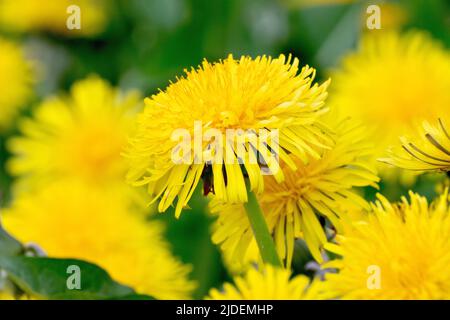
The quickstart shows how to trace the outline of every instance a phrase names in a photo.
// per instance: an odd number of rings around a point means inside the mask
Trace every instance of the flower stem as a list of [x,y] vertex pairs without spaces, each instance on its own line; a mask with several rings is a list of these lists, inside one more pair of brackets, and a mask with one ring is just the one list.
[[264,263],[269,264],[280,267],[282,266],[281,261],[277,253],[272,237],[270,233],[263,214],[255,194],[248,187],[248,201],[245,205],[246,212],[252,228],[254,236],[256,240],[260,253]]

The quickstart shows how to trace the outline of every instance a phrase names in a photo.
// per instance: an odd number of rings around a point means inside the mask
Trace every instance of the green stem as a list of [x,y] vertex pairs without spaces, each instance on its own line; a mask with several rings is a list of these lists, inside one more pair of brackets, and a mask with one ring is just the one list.
[[450,188],[450,171],[447,171],[446,174],[446,180],[444,182],[444,188]]
[[282,266],[281,261],[277,253],[272,237],[270,233],[267,225],[262,211],[260,207],[257,199],[254,193],[248,188],[248,201],[245,205],[246,212],[252,228],[254,236],[256,240],[262,259],[265,264],[269,264],[280,267]]

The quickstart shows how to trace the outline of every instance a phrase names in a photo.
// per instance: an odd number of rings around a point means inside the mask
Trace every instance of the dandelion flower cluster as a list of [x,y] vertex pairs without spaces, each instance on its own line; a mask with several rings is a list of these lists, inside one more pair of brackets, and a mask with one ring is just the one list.
[[115,280],[132,287],[138,292],[151,295],[159,299],[187,299],[194,288],[194,284],[188,279],[189,267],[184,265],[171,254],[168,244],[164,239],[162,225],[155,221],[148,221],[140,209],[133,206],[121,188],[100,189],[77,181],[65,180],[52,183],[34,193],[21,194],[10,208],[3,212],[2,221],[6,229],[13,234],[23,243],[34,243],[41,247],[50,257],[82,259],[97,264],[107,270]]
[[[202,123],[200,130],[205,131],[210,128],[219,130],[224,136],[227,129],[251,130],[257,135],[259,129],[279,130],[279,158],[289,162],[292,168],[296,166],[289,159],[288,152],[293,154],[306,162],[310,158],[321,157],[312,147],[332,144],[325,128],[317,118],[327,110],[324,105],[328,81],[321,85],[313,84],[315,70],[305,65],[299,72],[299,60],[287,58],[282,55],[274,59],[265,56],[254,59],[245,56],[236,61],[231,55],[226,59],[212,65],[206,61],[196,70],[186,71],[186,76],[169,85],[167,89],[145,100],[146,107],[143,113],[139,116],[136,133],[132,139],[127,153],[130,163],[129,180],[136,185],[147,185],[149,192],[155,200],[160,198],[159,211],[164,211],[178,198],[176,206],[176,216],[186,206],[198,182],[203,179],[206,193],[212,191],[220,199],[230,202],[247,202],[247,192],[243,169],[235,156],[231,155],[234,161],[215,161],[211,166],[203,162],[197,163],[194,139],[189,140],[192,157],[187,163],[177,164],[172,160],[172,152],[179,142],[170,139],[174,130],[182,128],[188,130],[192,137],[196,135],[195,121]],[[259,192],[263,191],[263,177],[259,164],[244,161],[245,173],[249,178],[251,191]],[[251,144],[244,144],[231,147],[233,155],[238,147],[245,148],[245,160],[257,153],[267,154],[273,145]],[[282,171],[269,168],[279,182],[284,178]],[[210,141],[201,140],[202,150],[207,150]]]
[[[0,26],[9,31],[24,32],[47,31],[60,34],[69,35],[79,35],[88,36],[97,34],[104,29],[106,22],[106,16],[105,12],[106,6],[106,2],[102,0],[66,0],[50,1],[28,0],[0,0]],[[68,29],[67,24],[67,20],[71,12],[67,9],[74,5],[78,6],[81,15],[80,19],[82,24],[80,29]]]
[[20,109],[29,99],[32,93],[33,75],[33,71],[32,64],[26,60],[20,46],[10,41],[0,37],[0,131],[4,131],[12,126],[13,120],[18,113]]
[[402,149],[396,148],[389,149],[390,158],[382,159],[386,162],[404,169],[419,171],[442,171],[446,172],[450,171],[450,127],[447,127],[450,123],[449,119],[445,120],[441,118],[437,122],[435,126],[426,121],[423,124],[419,134],[411,137],[404,136],[400,138]]
[[[379,201],[372,206],[372,210],[366,219],[358,221],[349,221],[344,233],[338,236],[337,243],[327,245],[329,250],[341,256],[341,258],[328,263],[328,267],[335,267],[340,271],[335,274],[330,273],[326,275],[327,281],[326,288],[333,296],[346,299],[450,299],[450,272],[449,268],[450,258],[450,210],[448,190],[430,206],[425,198],[417,194],[410,192],[410,202],[405,197],[400,204],[392,204],[383,197],[379,195]],[[371,275],[380,279],[371,278]]]
[[[304,165],[301,161],[296,160],[297,171],[285,168],[286,178],[282,183],[278,183],[272,176],[266,176],[264,180],[265,186],[264,192],[257,196],[270,231],[273,236],[279,256],[290,266],[294,249],[294,238],[304,238],[315,260],[322,261],[321,249],[327,240],[324,228],[321,224],[320,217],[326,218],[336,227],[340,226],[339,218],[343,210],[353,207],[369,208],[367,202],[354,191],[353,187],[371,186],[375,187],[378,180],[371,155],[371,147],[365,138],[364,128],[350,119],[326,121],[335,132],[335,144],[331,149],[323,151],[320,159],[309,159],[308,163]],[[253,258],[254,239],[251,227],[244,208],[242,204],[231,204],[214,198],[210,206],[213,214],[217,216],[217,221],[214,227],[213,242],[221,245],[226,257],[235,263],[240,263]]]
[[209,294],[208,299],[219,300],[314,300],[323,299],[325,296],[319,281],[315,280],[311,282],[309,278],[303,275],[298,275],[292,278],[289,270],[278,268],[268,265],[262,270],[258,270],[254,268],[249,269],[244,277],[236,277],[234,281],[235,284],[225,283],[222,290],[212,289]]
[[50,181],[70,177],[77,177],[89,183],[102,184],[108,184],[115,181],[124,184],[126,168],[126,163],[121,154],[126,143],[127,137],[131,132],[135,116],[141,106],[138,92],[123,93],[112,87],[105,81],[95,76],[74,83],[70,95],[49,98],[43,102],[35,109],[33,118],[23,120],[20,124],[21,136],[15,137],[8,141],[8,146],[13,155],[8,164],[8,168],[11,174],[23,178],[19,181],[18,188],[22,185],[41,185]]
[[409,131],[417,122],[425,120],[432,121],[447,114],[450,102],[450,54],[439,42],[422,32],[414,31],[404,34],[395,32],[371,33],[364,36],[357,51],[346,56],[340,69],[334,71],[331,75],[334,84],[330,94],[329,104],[343,113],[362,120],[368,127],[373,129],[373,138],[378,144],[377,157],[385,156],[386,147],[396,144],[398,137]]
[[[212,242],[220,247],[227,267],[235,276],[232,282],[211,290],[206,299],[242,300],[381,299],[450,299],[450,199],[447,187],[433,203],[412,191],[398,203],[391,203],[382,195],[371,205],[363,196],[367,187],[378,188],[378,166],[376,160],[410,171],[450,172],[450,50],[420,30],[400,33],[398,28],[408,17],[400,5],[382,4],[386,11],[384,31],[364,32],[358,48],[345,57],[341,66],[331,72],[330,101],[326,102],[330,81],[316,82],[316,70],[289,56],[227,57],[214,63],[203,62],[143,101],[138,91],[122,91],[95,75],[73,83],[69,93],[46,97],[18,122],[13,120],[30,99],[34,73],[32,64],[25,59],[19,46],[0,37],[0,133],[17,123],[17,133],[5,142],[8,153],[5,167],[12,179],[12,201],[1,213],[2,226],[24,245],[33,244],[43,256],[80,259],[99,265],[115,280],[155,299],[189,299],[197,286],[190,278],[191,267],[174,256],[166,239],[163,223],[147,213],[140,191],[146,189],[149,205],[155,204],[161,213],[173,205],[176,219],[180,216],[200,184],[210,200],[209,211],[213,217]],[[0,0],[0,31],[21,36],[25,33],[51,33],[55,42],[62,36],[96,36],[105,29],[110,4],[103,0],[63,0],[44,3],[37,0]],[[307,246],[309,265],[313,264],[322,278],[292,274],[295,247],[304,242]],[[4,271],[0,284],[0,300],[13,298],[16,279]],[[67,25],[71,9],[82,10],[82,28],[73,30]],[[303,2],[300,7],[336,2],[358,2],[353,0],[312,0]],[[50,47],[43,54],[52,58],[60,55]]]

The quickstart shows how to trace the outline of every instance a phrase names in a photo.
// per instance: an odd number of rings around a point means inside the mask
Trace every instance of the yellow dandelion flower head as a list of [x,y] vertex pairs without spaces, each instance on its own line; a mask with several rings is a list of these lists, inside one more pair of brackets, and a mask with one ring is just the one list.
[[337,236],[337,244],[327,244],[329,250],[341,256],[341,258],[328,263],[328,267],[335,267],[340,271],[335,274],[327,274],[326,288],[336,297],[347,299],[450,299],[450,271],[448,267],[450,259],[450,211],[448,190],[430,206],[426,199],[417,194],[410,192],[410,202],[405,197],[400,204],[392,204],[381,195],[366,219],[352,222],[342,235]]
[[[340,225],[339,218],[342,213],[350,208],[369,208],[368,204],[356,191],[353,187],[372,186],[376,187],[378,179],[372,158],[370,145],[365,138],[365,129],[350,119],[336,120],[332,128],[335,132],[335,145],[329,150],[325,150],[320,159],[310,159],[309,163],[304,164],[296,160],[297,171],[286,168],[286,178],[282,183],[278,183],[272,176],[265,176],[265,191],[257,196],[270,231],[274,238],[278,253],[288,266],[291,264],[295,238],[304,238],[314,258],[318,261],[322,261],[321,249],[328,240],[321,219],[326,218],[338,229]],[[219,244],[228,260],[239,264],[254,258],[255,239],[243,205],[239,204],[230,204],[214,198],[210,204],[212,214],[217,216],[212,239],[214,243]]]
[[381,160],[401,168],[417,171],[442,171],[446,172],[450,171],[450,118],[445,120],[441,117],[435,125],[425,120],[420,131],[420,128],[417,134],[410,136],[401,136],[401,148],[390,148],[389,153],[390,157],[386,159]]
[[315,300],[324,299],[325,295],[322,290],[321,283],[317,280],[310,281],[309,278],[303,275],[298,275],[291,278],[291,272],[288,270],[274,267],[268,264],[263,270],[258,270],[254,268],[249,269],[244,277],[237,277],[233,280],[235,284],[225,283],[222,290],[212,289],[209,294],[208,299],[217,300]]
[[32,94],[33,72],[31,63],[25,59],[22,49],[19,45],[4,39],[0,37],[0,123],[0,131],[10,128],[12,124],[14,116],[18,113],[20,108],[25,104]]
[[[138,119],[137,132],[131,140],[127,155],[130,162],[129,180],[136,185],[147,185],[150,194],[156,199],[160,198],[159,211],[165,211],[178,196],[176,211],[177,217],[188,201],[200,179],[204,181],[205,193],[212,191],[218,198],[233,202],[247,202],[247,195],[242,163],[249,178],[252,191],[261,192],[263,188],[263,176],[260,163],[249,161],[258,154],[273,155],[274,144],[270,138],[265,143],[255,143],[250,140],[230,142],[227,135],[231,130],[244,131],[244,136],[263,140],[262,130],[269,136],[277,132],[278,157],[285,160],[290,152],[305,161],[311,156],[317,158],[321,157],[311,146],[332,144],[326,129],[317,118],[327,110],[324,105],[328,81],[321,85],[313,84],[315,70],[305,65],[299,73],[299,61],[281,55],[277,58],[262,56],[254,59],[244,56],[237,60],[231,55],[226,60],[211,64],[206,61],[196,70],[186,71],[186,76],[169,85],[167,89],[145,100],[146,108]],[[181,164],[173,160],[173,155],[181,143],[172,136],[180,129],[188,133],[182,148],[187,147],[187,156]],[[275,162],[265,161],[270,171],[280,182],[284,175]],[[206,161],[204,155],[209,150],[215,161]],[[213,131],[213,137],[205,137]]]
[[128,197],[121,188],[99,188],[71,179],[52,183],[36,192],[21,194],[14,202],[11,208],[5,210],[2,216],[2,223],[8,231],[24,243],[34,243],[41,247],[48,256],[59,258],[76,258],[95,263],[107,270],[114,279],[132,287],[140,293],[148,294],[160,299],[187,299],[195,285],[187,278],[191,268],[183,264],[171,254],[168,243],[163,237],[163,227],[158,221],[149,221],[141,211],[131,204]]
[[400,136],[418,121],[426,120],[433,121],[447,113],[450,102],[450,53],[438,42],[423,32],[417,31],[412,31],[405,34],[394,32],[370,32],[364,36],[356,52],[350,54],[344,58],[341,68],[332,72],[333,85],[330,90],[330,105],[338,109],[344,114],[349,114],[363,121],[368,126],[373,129],[373,138],[377,145],[377,157],[383,156],[388,146],[395,144]]
[[[0,26],[8,31],[21,32],[27,32],[46,31],[61,34],[68,36],[88,36],[97,34],[103,30],[106,24],[106,15],[107,3],[103,0],[66,0],[50,1],[28,0],[0,0]],[[68,27],[71,17],[79,14],[80,25],[75,28]]]
[[124,180],[126,169],[126,163],[121,154],[131,131],[135,117],[140,108],[140,95],[136,92],[122,93],[111,86],[105,81],[95,76],[74,83],[69,96],[60,96],[47,99],[36,108],[32,119],[24,119],[20,125],[22,135],[9,139],[8,146],[13,155],[7,166],[12,175],[23,177],[25,182],[34,185],[65,177],[75,177],[94,183],[108,183],[115,180],[120,181]]

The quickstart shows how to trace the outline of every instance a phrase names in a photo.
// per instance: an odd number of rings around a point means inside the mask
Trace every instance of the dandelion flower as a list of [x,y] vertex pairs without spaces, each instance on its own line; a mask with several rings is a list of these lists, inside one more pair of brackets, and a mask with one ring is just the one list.
[[208,299],[219,300],[314,300],[323,299],[325,296],[321,289],[321,283],[316,280],[310,281],[309,278],[303,275],[298,275],[292,278],[289,270],[278,268],[268,265],[265,269],[259,271],[254,268],[249,269],[244,277],[236,277],[234,281],[235,285],[228,283],[224,285],[222,290],[213,289],[210,291]]
[[[247,202],[247,191],[244,175],[248,175],[252,191],[261,192],[263,188],[263,175],[259,163],[251,163],[248,159],[257,154],[271,154],[274,144],[235,143],[224,143],[222,147],[211,147],[211,141],[200,138],[200,150],[213,149],[218,158],[211,164],[201,160],[202,152],[198,152],[196,134],[212,129],[218,130],[222,136],[226,136],[226,131],[232,129],[250,131],[259,138],[259,130],[265,130],[270,133],[279,132],[279,158],[289,162],[290,167],[295,168],[294,162],[289,160],[288,153],[292,153],[306,163],[310,158],[320,158],[319,154],[314,150],[313,146],[326,146],[332,143],[328,137],[328,131],[317,118],[327,110],[324,105],[328,81],[321,85],[313,84],[315,70],[305,65],[298,73],[299,60],[287,58],[282,55],[274,59],[265,56],[254,59],[243,57],[236,61],[231,55],[226,59],[212,65],[206,61],[196,70],[186,71],[186,76],[169,85],[167,89],[145,100],[146,107],[138,120],[137,131],[131,140],[127,155],[130,162],[129,181],[137,185],[146,185],[154,200],[160,199],[158,211],[165,211],[174,201],[177,195],[176,216],[180,215],[182,208],[186,206],[199,180],[203,178],[205,194],[211,191],[219,198],[231,202]],[[171,138],[174,131],[181,128],[186,130],[191,134],[187,141],[190,157],[182,164],[172,161],[173,152],[180,143]],[[270,171],[279,182],[284,178],[282,171],[268,165]],[[238,149],[243,149],[244,153],[241,164],[236,154]],[[225,154],[230,155],[231,159],[226,159]],[[200,123],[200,127],[196,127],[194,123]]]
[[18,113],[21,107],[25,104],[32,94],[33,73],[31,64],[24,57],[21,47],[14,43],[0,37],[0,132],[10,128],[14,118]]
[[450,171],[450,131],[448,125],[450,122],[439,119],[437,124],[433,125],[426,121],[423,124],[422,130],[419,135],[409,138],[405,136],[401,137],[401,143],[402,149],[394,149],[389,150],[390,158],[380,160],[401,168],[418,171],[442,171],[446,172]]
[[34,243],[41,247],[49,256],[59,258],[77,258],[97,264],[109,272],[114,279],[133,288],[139,293],[148,294],[159,299],[187,299],[195,285],[187,278],[190,268],[182,264],[171,254],[168,244],[163,237],[163,227],[158,221],[148,221],[144,214],[130,204],[129,200],[121,188],[100,189],[78,181],[65,180],[53,183],[32,194],[22,194],[16,199],[11,208],[5,210],[1,219],[5,228],[23,243]]
[[425,198],[417,194],[410,192],[410,203],[405,197],[400,204],[391,204],[383,197],[379,195],[379,201],[372,206],[372,210],[365,220],[349,222],[343,234],[337,237],[337,244],[330,244],[328,249],[342,257],[331,262],[327,266],[338,268],[339,272],[335,274],[330,273],[326,275],[327,281],[327,290],[336,297],[347,299],[450,299],[450,212],[448,190],[438,200],[429,206]]
[[[339,227],[339,218],[344,209],[352,207],[369,207],[365,200],[359,196],[354,188],[371,185],[375,187],[378,180],[371,155],[371,147],[365,138],[365,129],[350,119],[346,119],[329,126],[336,132],[335,144],[332,149],[324,151],[320,159],[311,159],[307,165],[296,160],[297,170],[295,171],[285,168],[286,178],[282,183],[278,183],[271,175],[264,178],[265,191],[257,197],[281,259],[285,260],[287,267],[291,264],[295,238],[304,238],[314,258],[318,261],[322,261],[321,249],[327,241],[324,229],[320,221],[321,217],[328,219],[335,227]],[[211,212],[217,217],[212,238],[213,242],[220,245],[228,260],[240,264],[254,257],[254,240],[252,230],[243,205],[239,204],[230,204],[214,198],[210,204]]]
[[69,96],[60,96],[47,99],[36,108],[33,119],[25,119],[20,126],[22,135],[11,139],[8,143],[8,147],[13,155],[8,164],[9,172],[13,175],[23,178],[22,185],[39,185],[57,179],[69,177],[77,177],[95,184],[117,181],[121,182],[125,180],[126,164],[121,155],[135,118],[140,107],[140,97],[136,92],[122,93],[98,77],[92,76],[73,85]]
[[[28,0],[0,0],[0,26],[7,30],[17,32],[27,32],[46,31],[69,36],[74,35],[81,36],[87,36],[94,35],[100,32],[104,29],[106,22],[106,13],[105,15],[106,3],[102,0],[66,0],[50,1]],[[80,13],[80,28],[69,29],[67,25],[67,21],[74,12],[70,7],[75,5],[79,7]]]
[[340,69],[333,72],[331,76],[335,85],[331,87],[329,105],[340,110],[345,115],[349,114],[360,120],[373,130],[373,139],[378,147],[376,157],[383,157],[388,146],[393,145],[398,141],[398,137],[407,132],[419,121],[426,120],[433,121],[447,113],[450,103],[450,53],[437,41],[422,32],[414,31],[403,35],[395,32],[369,33],[364,36],[357,51],[348,55],[344,60]]

